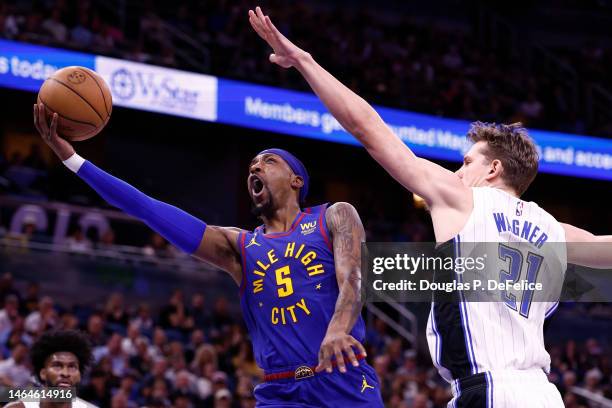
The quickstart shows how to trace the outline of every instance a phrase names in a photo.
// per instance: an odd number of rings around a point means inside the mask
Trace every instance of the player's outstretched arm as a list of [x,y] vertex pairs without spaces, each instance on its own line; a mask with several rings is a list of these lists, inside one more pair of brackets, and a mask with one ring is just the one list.
[[237,245],[238,229],[212,226],[208,226],[202,221],[178,208],[150,197],[130,185],[98,168],[78,155],[70,144],[56,133],[58,117],[55,112],[49,125],[46,121],[44,105],[34,105],[34,124],[44,141],[68,167],[87,183],[110,204],[139,219],[180,249],[198,258],[208,262],[230,273],[237,283],[241,282],[241,265]]
[[331,359],[335,356],[339,370],[344,373],[346,369],[343,353],[354,366],[359,366],[354,350],[365,356],[366,352],[362,344],[349,334],[361,312],[362,307],[361,296],[361,245],[365,240],[365,232],[358,213],[352,205],[344,202],[340,202],[331,206],[326,212],[326,221],[333,243],[334,260],[337,280],[339,288],[339,295],[335,306],[335,310],[320,348],[317,371],[333,372]]
[[612,235],[602,236],[597,236],[587,231],[569,224],[561,223],[566,235],[567,249],[567,262],[573,264],[594,268],[612,268]]
[[249,10],[249,21],[254,29],[275,51],[270,57],[270,61],[284,68],[295,67],[303,76],[317,95],[343,127],[360,141],[374,159],[386,169],[388,173],[406,188],[424,198],[432,210],[439,205],[454,208],[465,205],[471,209],[471,193],[454,173],[432,162],[418,157],[397,137],[369,104],[335,78],[315,61],[310,54],[299,48],[288,39],[276,28],[268,17],[257,7],[255,11]]

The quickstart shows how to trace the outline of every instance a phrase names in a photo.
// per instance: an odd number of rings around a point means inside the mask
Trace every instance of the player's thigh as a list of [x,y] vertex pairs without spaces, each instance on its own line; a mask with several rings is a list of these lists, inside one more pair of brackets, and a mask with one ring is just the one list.
[[256,408],[306,408],[308,407],[298,401],[301,393],[298,385],[294,382],[275,382],[265,382],[257,385],[254,390],[254,396],[256,400]]

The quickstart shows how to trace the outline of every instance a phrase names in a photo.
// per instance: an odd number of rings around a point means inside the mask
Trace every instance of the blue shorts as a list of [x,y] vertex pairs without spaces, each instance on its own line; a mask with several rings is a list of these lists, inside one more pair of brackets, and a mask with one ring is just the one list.
[[322,372],[310,377],[297,380],[293,379],[271,381],[262,383],[256,386],[254,392],[257,408],[281,408],[285,407],[316,408],[328,407],[333,408],[343,407],[358,408],[380,408],[384,407],[382,400],[377,376],[373,368],[363,360],[358,368],[347,365],[347,373],[342,373],[335,367],[333,373]]

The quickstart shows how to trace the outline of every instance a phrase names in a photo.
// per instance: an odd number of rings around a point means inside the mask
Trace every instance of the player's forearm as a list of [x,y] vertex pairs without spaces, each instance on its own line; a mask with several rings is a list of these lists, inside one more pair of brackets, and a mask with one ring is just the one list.
[[191,255],[196,251],[203,237],[206,227],[205,223],[180,209],[152,198],[146,195],[127,183],[107,173],[75,154],[63,163],[92,187],[96,192],[110,204],[139,219],[145,223],[174,245]]
[[334,313],[328,327],[328,332],[341,332],[349,334],[361,313],[363,304],[361,300],[360,291],[360,272],[356,271],[353,275],[354,277],[346,280],[340,289],[340,292],[336,304]]
[[342,126],[346,130],[354,136],[367,148],[376,142],[372,138],[376,126],[386,126],[376,111],[366,101],[343,84],[316,62],[310,54],[304,53],[297,60],[295,67],[302,75],[319,98]]
[[568,242],[568,262],[571,263],[592,268],[603,269],[608,269],[612,268],[612,236],[599,236],[591,235],[588,241],[576,242]]
[[566,223],[560,223],[564,230],[567,244],[567,259],[568,263],[594,268],[612,268],[612,235],[602,236],[597,236],[588,231]]

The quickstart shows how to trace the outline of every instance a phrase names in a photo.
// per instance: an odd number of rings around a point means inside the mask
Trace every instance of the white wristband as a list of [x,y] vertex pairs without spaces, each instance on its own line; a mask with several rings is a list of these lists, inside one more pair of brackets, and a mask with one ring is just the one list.
[[68,168],[75,173],[77,173],[85,161],[85,159],[80,156],[75,152],[72,156],[62,162]]

